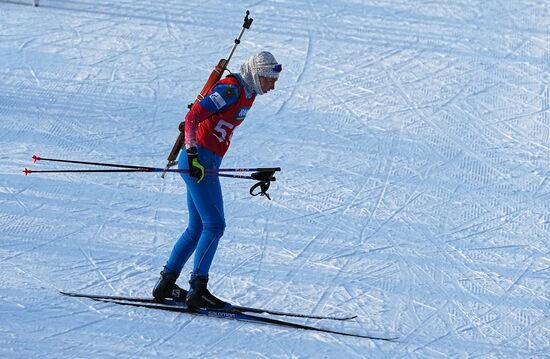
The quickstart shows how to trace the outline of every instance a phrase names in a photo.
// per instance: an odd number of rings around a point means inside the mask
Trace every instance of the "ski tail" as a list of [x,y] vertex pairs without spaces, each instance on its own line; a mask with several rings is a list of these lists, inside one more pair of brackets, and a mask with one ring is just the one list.
[[95,299],[104,299],[121,300],[137,302],[152,302],[150,303],[158,302],[154,298],[146,297],[134,297],[124,296],[106,295],[88,294],[84,293],[70,292],[60,291],[61,294],[72,297],[84,298]]

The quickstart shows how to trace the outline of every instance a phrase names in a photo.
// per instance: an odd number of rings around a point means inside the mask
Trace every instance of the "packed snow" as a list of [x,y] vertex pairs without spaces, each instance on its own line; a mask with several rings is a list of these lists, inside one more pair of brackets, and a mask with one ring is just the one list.
[[[303,0],[249,1],[43,0],[37,8],[28,0],[0,0],[0,358],[448,358],[548,358],[550,347],[550,2],[542,0],[429,1]],[[262,50],[271,51],[284,66],[275,91],[258,98],[243,124],[236,131],[223,167],[278,166],[282,168],[270,190],[272,201],[248,195],[250,180],[222,179],[227,227],[210,273],[213,294],[237,304],[321,315],[358,315],[357,319],[342,322],[292,319],[296,322],[359,334],[400,337],[393,343],[109,304],[59,295],[60,290],[113,295],[149,296],[174,243],[186,226],[187,214],[184,183],[177,174],[121,173],[23,175],[22,170],[77,169],[91,167],[32,161],[31,156],[163,167],[187,110],[218,60],[227,56],[241,28],[246,9],[254,20],[228,66],[235,73],[244,59]],[[185,287],[190,266],[186,266],[179,283]]]

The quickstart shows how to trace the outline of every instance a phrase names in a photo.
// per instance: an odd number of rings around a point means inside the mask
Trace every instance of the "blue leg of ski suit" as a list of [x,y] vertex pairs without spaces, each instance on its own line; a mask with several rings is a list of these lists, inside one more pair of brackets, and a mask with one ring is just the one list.
[[[207,276],[220,239],[224,233],[225,225],[222,194],[219,177],[215,176],[205,176],[200,183],[196,183],[196,178],[192,178],[186,173],[180,174],[187,185],[187,200],[189,216],[188,227],[175,244],[165,267],[167,271],[180,273],[184,265],[188,260],[193,252],[195,252],[193,271],[193,275]],[[206,169],[220,168],[222,157],[201,146],[197,146],[200,161]],[[186,154],[183,150],[178,163],[179,169],[188,169],[188,163]]]

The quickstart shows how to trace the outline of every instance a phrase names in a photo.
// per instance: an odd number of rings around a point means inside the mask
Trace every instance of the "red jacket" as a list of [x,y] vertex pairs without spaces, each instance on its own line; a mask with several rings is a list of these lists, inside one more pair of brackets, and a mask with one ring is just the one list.
[[241,124],[252,105],[255,99],[255,93],[247,98],[245,89],[235,76],[230,75],[216,83],[211,92],[201,101],[193,106],[192,110],[187,114],[185,124],[185,143],[187,147],[198,145],[205,147],[222,157],[223,157],[229,148],[232,135],[235,128]]

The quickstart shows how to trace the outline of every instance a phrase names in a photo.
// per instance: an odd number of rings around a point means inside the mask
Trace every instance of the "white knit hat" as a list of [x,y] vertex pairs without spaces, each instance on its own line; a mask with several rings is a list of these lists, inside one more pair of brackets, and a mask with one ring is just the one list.
[[260,95],[264,94],[260,86],[259,76],[278,79],[279,73],[282,69],[282,65],[278,64],[271,52],[263,51],[246,60],[241,66],[240,73],[246,83],[256,94]]

